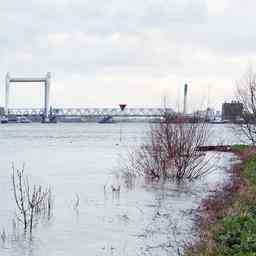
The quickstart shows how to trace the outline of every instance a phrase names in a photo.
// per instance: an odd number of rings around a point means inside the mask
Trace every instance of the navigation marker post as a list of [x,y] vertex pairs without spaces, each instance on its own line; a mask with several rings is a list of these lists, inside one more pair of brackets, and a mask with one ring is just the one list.
[[[126,104],[119,104],[119,105],[121,112],[122,113],[126,107],[128,105]],[[120,123],[120,143],[122,140],[122,129],[121,120]]]
[[183,115],[186,115],[187,113],[187,100],[188,88],[188,84],[185,84],[184,87],[184,96],[183,111]]

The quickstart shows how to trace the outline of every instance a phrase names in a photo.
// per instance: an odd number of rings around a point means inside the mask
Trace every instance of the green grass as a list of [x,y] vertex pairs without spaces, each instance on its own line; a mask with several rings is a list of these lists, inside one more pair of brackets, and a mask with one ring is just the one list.
[[226,217],[223,221],[223,228],[220,232],[216,234],[215,239],[218,245],[218,255],[235,255],[239,256],[246,255],[256,255],[256,216],[249,212],[244,214],[240,214],[230,217]]
[[[203,236],[199,242],[187,250],[185,255],[190,256],[236,256],[256,256],[256,150],[247,155],[247,157],[243,157],[243,164],[240,171],[240,189],[234,190],[233,195],[231,200],[225,198],[221,205],[224,207],[219,207],[215,212],[215,220],[208,220],[206,216],[205,222],[202,228],[202,232]],[[240,156],[247,152],[248,146],[246,145],[233,145],[233,149],[237,151]]]
[[249,145],[243,144],[235,144],[231,146],[232,150],[237,151],[239,151],[244,150],[249,148]]
[[253,157],[251,158],[246,161],[244,170],[242,174],[248,181],[252,183],[252,185],[256,186],[256,157]]
[[222,228],[215,234],[214,238],[217,245],[217,255],[223,255],[246,256],[256,256],[256,196],[255,192],[256,184],[256,156],[249,158],[245,163],[244,168],[242,175],[247,182],[247,186],[252,188],[247,191],[248,193],[250,190],[250,195],[246,194],[246,193],[240,197],[237,198],[236,206],[238,207],[237,213],[231,216],[225,217],[221,220]]

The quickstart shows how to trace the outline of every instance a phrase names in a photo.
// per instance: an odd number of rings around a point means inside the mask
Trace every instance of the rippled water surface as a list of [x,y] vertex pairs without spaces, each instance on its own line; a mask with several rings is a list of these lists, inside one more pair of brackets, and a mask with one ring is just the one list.
[[[122,124],[122,143],[119,142],[120,124],[68,124],[61,123],[57,124],[9,124],[0,126],[0,157],[1,161],[0,178],[0,229],[5,231],[7,238],[5,242],[0,240],[0,255],[60,256],[81,255],[116,255],[120,256],[131,255],[176,255],[184,240],[192,237],[191,229],[193,224],[193,210],[197,208],[201,200],[211,189],[224,182],[228,178],[224,168],[229,166],[232,155],[227,154],[221,157],[221,161],[216,162],[216,171],[202,179],[190,184],[147,184],[143,181],[138,181],[136,186],[132,189],[126,188],[115,170],[121,155],[126,155],[127,148],[131,149],[140,143],[146,135],[148,124]],[[15,210],[11,184],[11,166],[12,162],[19,168],[25,162],[25,172],[34,183],[47,185],[51,183],[55,198],[53,218],[48,222],[42,223],[36,227],[32,242],[13,235],[12,221]],[[215,135],[214,139],[233,143],[236,139],[231,136],[231,131],[222,125],[216,125],[213,129]],[[80,199],[79,208],[74,210],[74,201],[77,194]],[[120,193],[113,193],[111,187],[121,185]]]

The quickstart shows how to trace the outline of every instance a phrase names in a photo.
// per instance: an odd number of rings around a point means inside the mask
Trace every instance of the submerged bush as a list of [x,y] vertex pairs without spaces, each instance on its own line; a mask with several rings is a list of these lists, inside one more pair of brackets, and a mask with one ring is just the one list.
[[28,177],[25,176],[24,171],[24,165],[21,170],[17,169],[16,170],[13,164],[12,169],[13,169],[12,176],[12,184],[13,192],[17,210],[16,214],[18,222],[22,223],[25,233],[28,229],[31,235],[33,230],[33,229],[38,222],[41,217],[46,217],[49,219],[52,215],[53,202],[53,198],[51,188],[43,188],[42,185],[35,185],[30,183]]
[[174,178],[178,180],[185,179],[195,179],[209,172],[211,168],[209,164],[210,160],[207,154],[199,151],[199,148],[205,144],[209,134],[209,126],[204,122],[187,122],[180,116],[175,117],[166,114],[162,122],[151,127],[147,142],[138,149],[137,151],[130,154],[128,170],[132,173],[134,173],[155,179],[166,178]]

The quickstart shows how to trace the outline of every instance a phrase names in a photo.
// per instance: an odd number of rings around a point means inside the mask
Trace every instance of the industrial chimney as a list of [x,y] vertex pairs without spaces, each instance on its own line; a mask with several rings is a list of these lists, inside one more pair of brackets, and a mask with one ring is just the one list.
[[184,97],[183,112],[184,116],[185,115],[187,111],[187,98],[188,86],[186,83],[184,86]]

